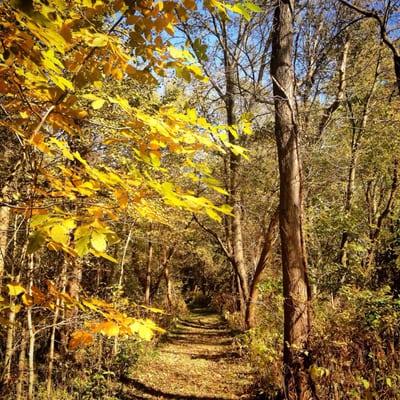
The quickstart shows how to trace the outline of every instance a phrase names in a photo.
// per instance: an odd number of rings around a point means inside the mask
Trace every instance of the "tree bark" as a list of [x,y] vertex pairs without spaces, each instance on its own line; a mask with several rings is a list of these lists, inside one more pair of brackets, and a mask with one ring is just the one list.
[[[51,329],[49,352],[48,358],[49,360],[47,374],[47,381],[46,385],[47,395],[48,399],[51,400],[52,396],[52,381],[54,365],[55,357],[55,344],[57,325],[60,313],[61,301],[58,297],[56,301],[56,306],[53,318],[53,325]],[[60,274],[60,280],[61,292],[64,293],[66,284],[66,277],[67,265],[65,257]]]
[[25,389],[26,377],[26,350],[27,336],[27,332],[25,328],[23,328],[21,334],[22,335],[20,347],[18,366],[18,378],[16,386],[16,400],[20,400],[23,398],[23,394]]
[[303,400],[316,398],[314,389],[308,369],[311,361],[308,345],[311,325],[310,316],[310,292],[308,283],[306,258],[303,234],[302,195],[302,178],[295,110],[294,105],[294,75],[292,63],[294,0],[280,0],[274,10],[272,49],[270,70],[273,83],[273,88],[275,111],[275,135],[278,153],[280,180],[280,209],[279,214],[283,277],[284,305],[284,376],[286,396],[290,399]]
[[[240,303],[247,304],[249,294],[248,279],[245,262],[243,246],[243,237],[242,233],[240,195],[238,188],[238,178],[240,163],[240,156],[230,152],[229,155],[229,192],[233,215],[232,222],[232,232],[231,245],[233,253],[233,260],[235,269],[239,279],[242,299]],[[234,84],[234,69],[228,51],[228,43],[225,30],[223,38],[225,44],[224,55],[225,80],[226,84],[225,106],[226,110],[227,125],[232,126],[236,124],[235,111]],[[236,140],[233,135],[229,132],[229,141],[235,145]]]
[[118,282],[118,295],[120,295],[122,290],[124,275],[124,269],[126,257],[127,252],[129,244],[132,238],[133,230],[133,223],[129,231],[127,239],[125,243],[125,244],[121,261],[120,268],[120,272]]
[[168,257],[167,251],[166,247],[163,255],[164,275],[166,286],[166,295],[168,307],[171,309],[173,303],[172,292],[172,283],[170,275],[169,265],[169,261],[170,257]]
[[[28,359],[28,392],[27,396],[28,400],[33,400],[35,392],[34,393],[35,381],[35,341],[36,339],[35,334],[35,330],[33,322],[32,313],[32,307],[28,307],[27,312],[27,324],[29,336]],[[29,288],[28,292],[31,297],[32,293],[33,278],[34,264],[34,255],[30,255],[29,266],[28,270],[29,278]]]
[[10,220],[10,208],[1,206],[0,209],[0,290],[2,287],[2,281],[5,269],[6,263],[7,246],[8,240],[8,232]]
[[10,297],[10,306],[12,307],[9,312],[8,319],[9,325],[7,329],[6,344],[4,363],[3,379],[5,383],[9,383],[11,379],[11,369],[12,361],[14,353],[14,346],[15,324],[16,314],[13,308],[15,305],[14,301]]
[[250,285],[250,289],[248,303],[246,310],[245,323],[246,329],[250,329],[256,327],[256,304],[259,292],[258,288],[258,284],[260,283],[262,275],[269,257],[271,253],[274,240],[274,235],[275,229],[277,225],[278,219],[278,213],[276,212],[272,217],[267,231],[265,235],[264,241],[261,253]]
[[145,305],[149,305],[150,304],[151,286],[151,273],[152,265],[153,249],[153,245],[151,241],[149,241],[148,248],[147,266],[146,270],[145,295],[144,301]]

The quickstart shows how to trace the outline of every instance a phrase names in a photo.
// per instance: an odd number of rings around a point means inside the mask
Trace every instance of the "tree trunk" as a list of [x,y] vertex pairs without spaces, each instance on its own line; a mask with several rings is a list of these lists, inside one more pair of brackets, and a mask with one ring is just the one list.
[[173,303],[172,294],[172,283],[170,275],[169,264],[170,257],[168,257],[167,250],[165,247],[163,258],[164,271],[164,275],[166,284],[166,294],[168,306],[171,309]]
[[399,97],[400,95],[400,55],[394,54],[393,57],[394,67],[396,79],[397,86]]
[[145,305],[150,305],[151,284],[151,270],[152,264],[153,250],[153,246],[151,241],[149,241],[148,254],[147,262],[146,275],[145,297],[144,299]]
[[256,327],[256,304],[259,292],[258,288],[258,284],[260,283],[262,275],[269,257],[271,253],[274,240],[274,234],[275,230],[278,220],[278,213],[276,212],[272,217],[267,231],[265,235],[263,246],[255,269],[253,278],[250,285],[250,290],[247,308],[246,307],[246,312],[245,321],[246,329],[250,329]]
[[[244,256],[241,218],[240,195],[238,188],[238,177],[240,162],[240,156],[236,155],[232,152],[229,153],[229,186],[230,202],[233,209],[231,246],[233,251],[234,267],[240,283],[241,303],[246,304],[249,295],[248,280]],[[233,83],[233,72],[228,55],[225,55],[226,95],[225,101],[227,117],[227,124],[231,126],[235,125]],[[229,139],[231,143],[235,144],[236,140],[230,132]]]
[[11,308],[9,312],[8,321],[9,324],[7,330],[6,345],[4,361],[4,369],[3,374],[4,378],[3,379],[5,383],[9,383],[11,379],[11,370],[12,360],[14,352],[14,344],[15,326],[15,322],[16,314],[13,308],[15,305],[14,301],[10,297],[10,304]]
[[[56,336],[57,324],[59,317],[61,304],[61,300],[57,298],[56,302],[56,306],[53,319],[53,325],[51,329],[50,345],[48,359],[49,357],[49,361],[47,373],[47,385],[46,383],[47,391],[47,396],[49,400],[51,400],[52,396],[52,378],[54,366],[55,356],[55,340]],[[64,260],[61,271],[60,281],[61,291],[63,293],[65,292],[67,264],[65,258]]]
[[7,207],[0,207],[0,290],[2,287],[2,281],[5,269],[6,261],[7,248],[8,238],[8,232],[10,220],[10,209]]
[[[34,357],[35,355],[35,329],[33,324],[32,313],[32,307],[28,307],[27,312],[27,323],[29,336],[28,359],[28,400],[34,400],[35,373]],[[28,272],[29,276],[29,295],[32,295],[33,276],[34,266],[34,255],[30,256]]]
[[127,252],[129,244],[132,238],[133,230],[133,223],[130,228],[126,242],[124,248],[120,266],[120,272],[118,282],[118,296],[121,295],[122,288],[123,284],[124,273],[124,269],[126,257]]
[[23,398],[23,394],[25,389],[26,375],[26,348],[27,336],[27,332],[24,327],[21,334],[22,335],[20,347],[18,366],[18,378],[16,388],[16,400],[20,400]]
[[75,299],[79,300],[80,290],[80,285],[82,277],[82,260],[78,258],[72,258],[71,256],[70,260],[72,265],[72,267],[71,271],[69,275],[69,280],[67,286],[67,291],[70,296]]
[[171,308],[173,303],[172,300],[172,284],[170,276],[170,273],[168,265],[167,265],[164,271],[164,273],[166,284],[166,292],[168,307]]
[[311,325],[310,316],[310,293],[307,276],[306,256],[303,236],[302,207],[302,185],[301,162],[299,155],[298,138],[294,102],[294,75],[292,65],[293,24],[295,0],[280,0],[274,11],[271,63],[271,77],[273,81],[273,88],[275,111],[275,132],[278,154],[280,178],[280,210],[279,214],[283,277],[284,303],[284,372],[286,396],[290,399],[303,400],[315,398],[315,392],[308,369],[310,365],[310,356],[308,345]]
[[[356,143],[356,145],[352,145],[351,152],[347,184],[346,191],[345,204],[344,209],[347,216],[350,212],[352,207],[352,203],[355,186],[355,181],[357,164],[359,143]],[[340,246],[340,263],[345,267],[347,267],[347,254],[346,247],[349,240],[349,233],[346,229],[342,234]]]

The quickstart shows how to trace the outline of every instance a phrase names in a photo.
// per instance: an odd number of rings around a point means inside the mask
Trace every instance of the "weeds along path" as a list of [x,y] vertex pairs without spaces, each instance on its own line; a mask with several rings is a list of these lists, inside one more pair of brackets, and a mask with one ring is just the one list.
[[123,399],[175,399],[179,400],[214,399],[251,399],[249,393],[252,382],[252,372],[250,367],[235,351],[232,333],[219,315],[203,309],[197,309],[192,311],[190,315],[180,320],[176,326],[168,335],[166,340],[156,349],[155,353],[139,362],[135,371],[125,381]]

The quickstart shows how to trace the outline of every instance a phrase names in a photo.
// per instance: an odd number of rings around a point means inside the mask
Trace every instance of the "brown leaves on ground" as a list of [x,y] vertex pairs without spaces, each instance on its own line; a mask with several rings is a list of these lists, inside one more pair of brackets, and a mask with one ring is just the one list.
[[179,321],[174,329],[168,334],[167,339],[155,352],[141,359],[132,375],[125,380],[126,384],[124,391],[135,398],[148,399],[245,399],[250,399],[249,390],[253,380],[251,367],[245,360],[241,359],[235,350],[232,333],[228,328],[219,315],[200,310],[196,310],[187,317]]

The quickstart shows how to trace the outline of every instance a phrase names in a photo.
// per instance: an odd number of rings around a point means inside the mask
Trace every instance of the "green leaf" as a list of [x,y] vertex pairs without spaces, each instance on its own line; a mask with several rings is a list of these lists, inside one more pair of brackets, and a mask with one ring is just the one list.
[[75,243],[75,250],[79,257],[83,257],[85,255],[89,253],[90,236],[81,236]]
[[244,2],[244,6],[248,9],[254,12],[258,12],[259,13],[263,12],[263,9],[257,5],[251,2]]
[[91,244],[93,248],[97,251],[101,253],[105,252],[105,251],[107,247],[106,237],[105,234],[95,231],[93,231],[91,237]]
[[176,69],[176,73],[178,77],[183,79],[188,82],[191,82],[191,75],[189,71],[186,67],[177,67]]

